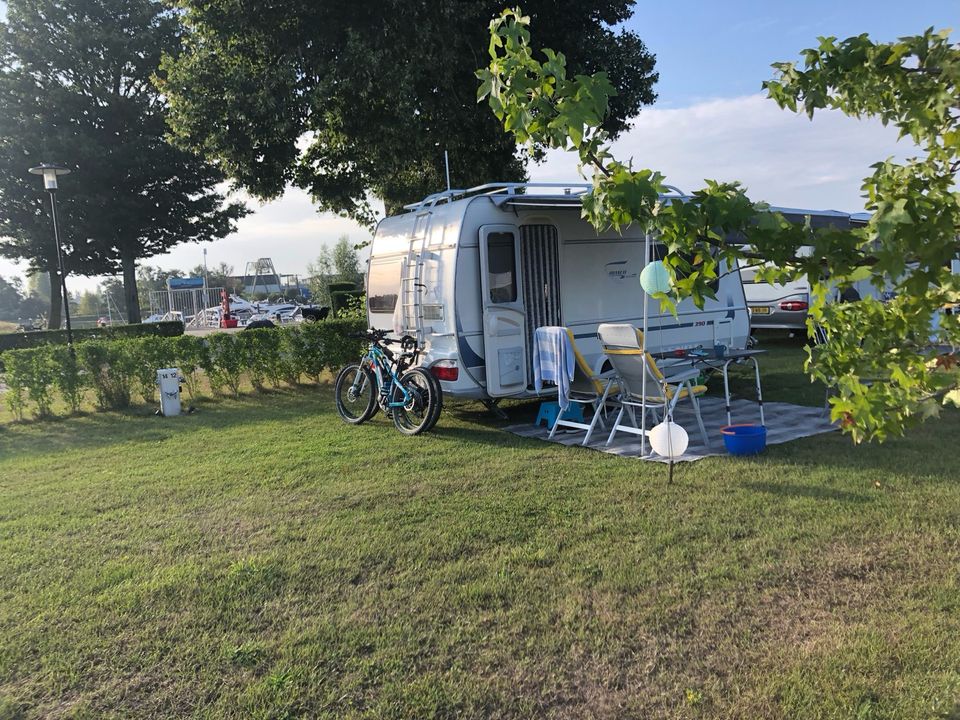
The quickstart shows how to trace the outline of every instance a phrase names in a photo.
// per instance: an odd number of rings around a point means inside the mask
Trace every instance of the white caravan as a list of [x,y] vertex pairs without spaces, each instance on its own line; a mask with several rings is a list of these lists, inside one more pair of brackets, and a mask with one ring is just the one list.
[[[581,197],[590,187],[581,185],[507,183],[439,193],[406,208],[406,212],[381,220],[373,239],[367,274],[367,301],[369,326],[415,336],[424,348],[423,363],[441,380],[444,392],[457,397],[490,400],[534,395],[532,361],[533,332],[538,326],[561,325],[572,329],[578,346],[590,364],[600,371],[603,358],[596,332],[602,322],[642,324],[643,293],[638,277],[645,264],[643,231],[636,227],[600,233],[581,217]],[[723,268],[717,287],[717,301],[709,300],[701,311],[689,299],[679,304],[677,316],[660,314],[658,301],[650,302],[647,345],[651,351],[721,345],[744,348],[749,337],[749,318],[739,273]],[[655,246],[653,257],[662,256],[666,249]]]

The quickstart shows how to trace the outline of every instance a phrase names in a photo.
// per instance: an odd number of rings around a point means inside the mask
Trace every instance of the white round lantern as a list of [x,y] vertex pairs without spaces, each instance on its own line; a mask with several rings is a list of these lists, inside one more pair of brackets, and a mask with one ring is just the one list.
[[666,267],[662,261],[657,260],[647,264],[642,271],[640,275],[640,282],[641,286],[646,293],[651,295],[659,293],[668,293],[671,289],[670,275]]
[[649,437],[651,447],[657,454],[670,459],[676,459],[683,455],[689,445],[689,437],[683,427],[671,421],[664,421],[650,430]]

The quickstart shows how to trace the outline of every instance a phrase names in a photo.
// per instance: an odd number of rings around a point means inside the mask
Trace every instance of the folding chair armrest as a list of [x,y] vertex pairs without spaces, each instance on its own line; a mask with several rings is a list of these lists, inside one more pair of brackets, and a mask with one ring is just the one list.
[[669,384],[673,384],[683,382],[687,380],[692,380],[700,375],[700,370],[693,368],[668,376],[664,377],[663,381]]

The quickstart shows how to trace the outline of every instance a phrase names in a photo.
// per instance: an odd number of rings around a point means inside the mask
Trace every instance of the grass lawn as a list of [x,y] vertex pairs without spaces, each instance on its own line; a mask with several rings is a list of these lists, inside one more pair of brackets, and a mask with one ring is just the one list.
[[[51,422],[0,425],[0,718],[65,717],[336,718],[898,718],[960,717],[960,414],[954,411],[886,445],[856,448],[837,433],[776,446],[754,459],[713,458],[677,467],[674,485],[667,485],[665,466],[506,435],[478,404],[446,411],[434,434],[404,438],[381,418],[354,429],[337,419],[329,385],[203,403],[198,414],[162,420],[145,408]],[[766,399],[821,403],[823,392],[799,376],[800,351],[783,344],[763,363]],[[514,408],[514,419],[534,410],[531,404]]]

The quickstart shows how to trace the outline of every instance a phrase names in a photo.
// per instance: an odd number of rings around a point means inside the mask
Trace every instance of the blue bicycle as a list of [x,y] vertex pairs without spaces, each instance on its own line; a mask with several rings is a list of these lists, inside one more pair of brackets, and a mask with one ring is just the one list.
[[419,358],[419,349],[413,337],[406,336],[400,340],[402,352],[398,355],[386,347],[398,341],[387,338],[388,331],[374,329],[360,336],[370,341],[370,347],[358,363],[352,363],[342,368],[336,379],[335,390],[337,410],[344,421],[350,424],[360,424],[370,419],[379,409],[392,419],[399,432],[409,435],[416,435],[431,429],[438,421],[442,408],[442,392],[438,380],[424,368],[413,366]]

